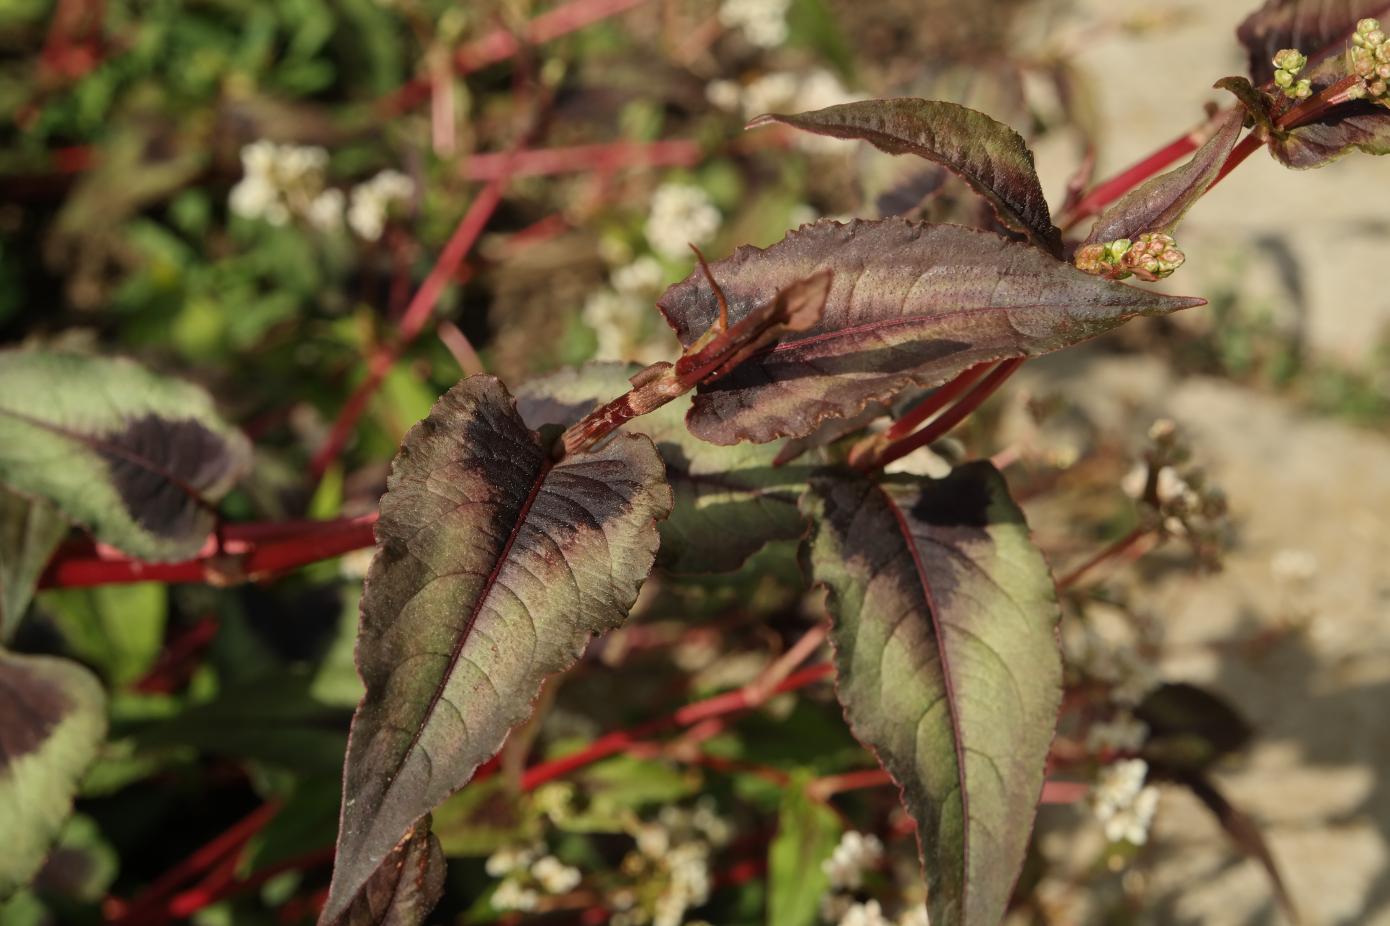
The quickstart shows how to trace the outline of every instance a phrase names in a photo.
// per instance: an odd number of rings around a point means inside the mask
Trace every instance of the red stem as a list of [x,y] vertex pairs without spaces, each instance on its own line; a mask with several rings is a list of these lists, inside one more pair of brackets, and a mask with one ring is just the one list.
[[315,480],[321,477],[342,451],[368,403],[401,353],[422,330],[449,282],[458,275],[462,263],[500,203],[510,173],[504,170],[486,185],[470,205],[430,272],[403,313],[394,343],[377,350],[370,360],[367,376],[353,393],[340,412],[325,443],[311,461],[311,472]]
[[[668,716],[653,720],[629,729],[606,734],[575,753],[539,764],[525,771],[521,777],[522,791],[532,790],[550,781],[624,751],[644,739],[669,728],[692,726],[702,721],[740,712],[756,706],[745,689],[739,689],[684,706]],[[802,689],[833,674],[833,666],[827,662],[810,666],[793,673],[775,687],[774,694]]]
[[1069,230],[1086,218],[1098,212],[1104,207],[1163,170],[1185,155],[1198,150],[1202,136],[1202,128],[1187,133],[1111,178],[1100,183],[1087,193],[1061,221],[1063,231]]
[[919,404],[893,423],[884,434],[888,441],[895,441],[908,435],[920,425],[935,415],[962,394],[982,376],[990,365],[986,363],[977,365],[968,369],[936,390]]
[[[121,556],[109,557],[87,552],[82,545],[60,550],[49,564],[39,583],[41,588],[80,587],[141,582],[233,584],[244,581],[260,581],[285,571],[376,545],[373,530],[377,515],[371,515],[328,522],[311,522],[298,534],[279,535],[280,539],[263,542],[239,541],[236,547],[245,552],[231,553],[213,549],[187,561],[175,563],[147,563]],[[261,529],[274,536],[273,525],[240,525],[250,535]]]
[[967,417],[995,392],[1024,362],[1024,358],[1012,358],[1002,362],[986,377],[958,402],[918,432],[891,444],[876,458],[862,461],[858,466],[862,469],[880,468],[942,437]]
[[[456,75],[463,76],[485,67],[511,58],[521,50],[523,42],[530,45],[542,44],[589,25],[617,15],[642,4],[647,0],[574,0],[531,19],[523,28],[521,39],[504,29],[498,29],[460,48],[454,55],[453,70]],[[392,118],[421,104],[431,96],[435,75],[426,74],[407,83],[376,103],[378,114],[384,119]]]
[[280,808],[279,803],[265,803],[191,854],[180,863],[163,874],[143,893],[113,915],[108,913],[108,921],[114,924],[127,923],[137,926],[151,922],[156,906],[181,886],[234,853],[270,822]]
[[1137,526],[1125,535],[1106,546],[1057,581],[1057,589],[1062,590],[1072,587],[1095,568],[1113,557],[1122,555],[1134,547],[1152,533],[1151,529],[1141,526]]

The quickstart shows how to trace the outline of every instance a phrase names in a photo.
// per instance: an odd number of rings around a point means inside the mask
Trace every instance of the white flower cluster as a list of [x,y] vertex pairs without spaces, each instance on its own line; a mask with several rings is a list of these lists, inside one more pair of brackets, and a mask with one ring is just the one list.
[[884,848],[877,836],[848,830],[842,836],[831,856],[822,863],[822,870],[827,875],[832,890],[856,890],[862,887],[865,871],[876,867],[883,858]]
[[702,188],[688,183],[668,183],[659,187],[652,196],[650,211],[644,227],[646,236],[653,249],[660,255],[670,259],[678,259],[689,255],[689,244],[704,245],[713,239],[721,224],[721,215]]
[[1094,723],[1087,732],[1087,750],[1095,755],[1107,752],[1134,752],[1142,747],[1148,735],[1149,729],[1147,724],[1135,718],[1127,712],[1122,712],[1110,720]]
[[750,44],[764,48],[773,48],[781,45],[787,40],[789,32],[786,16],[790,5],[790,0],[723,0],[718,11],[719,22],[726,28],[739,30]]
[[498,850],[485,861],[485,870],[490,876],[505,878],[491,897],[491,905],[497,910],[533,911],[538,908],[542,894],[559,895],[568,893],[578,886],[582,878],[580,871],[575,867],[566,865],[554,856],[545,853],[543,845],[524,847],[508,847]]
[[631,887],[618,890],[608,899],[616,911],[609,922],[614,926],[640,926],[649,922],[654,926],[680,926],[688,910],[708,901],[711,888],[709,861],[713,848],[726,844],[732,838],[732,826],[718,815],[712,799],[702,798],[692,810],[673,806],[663,808],[656,821],[636,824],[631,831],[638,848],[623,860],[621,870],[641,884],[659,883],[659,890],[640,903],[637,889]]
[[365,240],[372,241],[379,239],[393,207],[408,202],[415,194],[415,183],[410,177],[398,171],[388,169],[380,172],[370,179],[354,187],[351,193],[351,202],[347,212],[347,222],[355,233]]
[[[871,899],[861,902],[856,902],[846,895],[832,895],[834,902],[822,904],[821,914],[823,919],[841,926],[895,926],[894,922],[885,915],[879,901]],[[925,904],[916,903],[903,910],[896,922],[896,926],[931,926]]]
[[331,231],[341,226],[343,199],[342,191],[326,188],[325,171],[329,155],[323,147],[279,144],[266,140],[261,140],[242,147],[240,155],[244,176],[230,191],[228,206],[234,214],[246,219],[261,220],[277,226],[285,225],[294,217],[302,218],[320,230]]
[[583,321],[595,332],[598,341],[595,360],[632,360],[648,362],[666,358],[670,350],[669,338],[655,339],[642,336],[655,317],[652,304],[661,291],[663,271],[658,261],[650,256],[644,256],[613,272],[610,278],[611,289],[606,287],[592,292],[587,299],[582,314]]
[[1147,841],[1149,830],[1157,805],[1159,793],[1156,787],[1144,785],[1148,764],[1139,758],[1117,762],[1102,769],[1092,792],[1092,805],[1096,816],[1103,826],[1106,838],[1114,842],[1125,841],[1141,846]]

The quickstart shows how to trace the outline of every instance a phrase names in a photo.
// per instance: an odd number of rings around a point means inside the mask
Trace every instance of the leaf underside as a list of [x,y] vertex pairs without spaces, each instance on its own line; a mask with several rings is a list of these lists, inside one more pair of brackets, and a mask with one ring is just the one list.
[[191,384],[156,376],[130,361],[68,354],[13,350],[0,352],[0,481],[26,495],[51,499],[64,514],[91,530],[98,539],[144,560],[159,561],[187,558],[197,552],[215,524],[211,507],[250,467],[250,447],[244,436],[219,418],[207,393]]
[[1384,0],[1268,0],[1263,6],[1245,19],[1237,29],[1237,37],[1249,54],[1251,77],[1256,84],[1265,84],[1274,77],[1273,56],[1282,49],[1295,48],[1311,56],[1337,42],[1339,47],[1333,50],[1334,55],[1341,50],[1339,45],[1354,29],[1358,21],[1364,18],[1390,19],[1390,4]]
[[988,463],[963,466],[943,480],[893,478],[880,483],[849,473],[815,480],[802,503],[814,526],[803,554],[816,581],[828,587],[839,696],[854,734],[871,749],[901,788],[904,804],[917,822],[931,921],[938,926],[998,926],[1025,857],[1061,696],[1061,664],[1054,632],[1059,612],[1051,576],[1003,482]]
[[1123,239],[1132,239],[1145,232],[1172,234],[1181,219],[1197,200],[1211,187],[1240,136],[1245,115],[1243,110],[1232,110],[1219,120],[1212,135],[1195,153],[1188,163],[1179,168],[1149,180],[1115,202],[1098,217],[1086,243],[1102,243]]
[[795,115],[767,115],[755,120],[749,127],[776,122],[821,135],[866,141],[892,155],[912,154],[943,165],[958,175],[990,203],[1003,225],[1028,236],[1038,246],[1058,256],[1061,252],[1061,234],[1053,223],[1035,168],[1033,155],[1018,132],[979,111],[949,102],[901,98],[847,103]]
[[592,635],[622,624],[653,562],[658,542],[656,523],[672,506],[660,458],[650,440],[639,435],[619,435],[598,450],[570,455],[558,463],[521,419],[504,387],[493,377],[475,376],[453,387],[408,435],[394,463],[376,532],[381,546],[366,577],[356,661],[367,690],[354,718],[344,775],[345,789],[333,883],[321,922],[333,922],[345,912],[384,860],[420,818],[470,779],[478,765],[497,752],[511,727],[528,716],[543,679],[574,664]]
[[[853,416],[874,402],[885,402],[908,387],[934,387],[979,362],[1046,353],[1106,332],[1136,315],[1159,315],[1203,304],[1203,300],[1165,296],[1090,276],[1036,248],[989,233],[951,225],[921,225],[897,218],[879,221],[821,222],[803,227],[765,250],[746,246],[711,267],[728,300],[734,322],[785,287],[827,267],[835,274],[821,323],[806,331],[787,335],[715,383],[699,388],[687,420],[691,431],[702,440],[723,444],[810,435],[824,421]],[[668,290],[658,304],[684,346],[706,333],[718,315],[717,299],[701,274],[694,274]]]
[[372,876],[346,912],[336,921],[339,926],[420,926],[443,894],[446,870],[440,842],[430,831],[430,819],[428,815],[418,822],[392,851]]
[[26,656],[0,651],[0,820],[4,820],[5,848],[0,853],[0,902],[29,881],[40,868],[64,821],[68,818],[80,776],[95,757],[106,731],[105,698],[99,683],[84,667],[67,660],[43,656]]
[[[626,429],[646,434],[656,443],[676,500],[670,516],[660,524],[661,542],[658,565],[670,572],[683,574],[728,572],[736,569],[769,541],[800,538],[804,523],[796,504],[804,488],[805,470],[799,467],[773,467],[776,449],[769,445],[717,446],[695,438],[684,425],[691,398],[683,396],[628,424]],[[611,397],[625,391],[639,366],[616,363],[592,363],[576,370],[566,370],[527,382],[517,389],[517,408],[528,427],[539,428],[546,424],[570,425]]]

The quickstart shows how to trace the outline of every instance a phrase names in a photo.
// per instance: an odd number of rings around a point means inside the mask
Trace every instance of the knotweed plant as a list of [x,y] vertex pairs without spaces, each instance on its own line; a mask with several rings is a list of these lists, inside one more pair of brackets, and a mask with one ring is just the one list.
[[[859,101],[754,118],[748,128],[852,140],[953,171],[990,209],[973,227],[888,217],[805,223],[768,248],[747,247],[698,268],[655,299],[674,336],[666,357],[644,366],[600,362],[520,383],[472,374],[447,391],[399,446],[378,513],[331,523],[240,526],[219,518],[216,503],[248,472],[254,449],[199,389],[118,360],[44,349],[0,353],[0,627],[9,639],[42,572],[51,586],[146,580],[232,585],[375,544],[361,599],[354,661],[365,690],[352,721],[323,924],[423,923],[445,889],[445,854],[486,857],[473,911],[480,919],[566,913],[582,922],[666,926],[695,921],[715,890],[773,872],[768,921],[995,926],[1006,916],[1027,857],[1039,801],[1085,802],[1113,843],[1144,844],[1163,780],[1189,786],[1272,872],[1268,851],[1205,775],[1245,735],[1199,690],[1157,683],[1143,650],[1096,659],[1097,639],[1059,639],[1060,594],[1101,563],[1171,537],[1214,557],[1226,510],[1171,424],[1159,422],[1127,488],[1142,509],[1138,528],[1069,574],[1054,577],[1000,469],[988,459],[917,458],[975,410],[1028,359],[1087,341],[1137,318],[1198,309],[1205,301],[1132,284],[1182,281],[1181,220],[1203,195],[1259,147],[1292,168],[1316,168],[1352,152],[1390,152],[1390,56],[1377,0],[1272,0],[1240,26],[1251,74],[1218,81],[1234,98],[1194,132],[1119,177],[1076,192],[1053,217],[1023,137],[989,115],[951,103],[911,98]],[[756,662],[736,688],[528,763],[529,744],[556,731],[527,720],[597,637],[625,626],[649,575],[721,574],[757,560],[771,544],[795,544],[814,623],[776,662]],[[72,660],[0,650],[0,691],[24,708],[0,713],[0,808],[8,843],[0,859],[0,894],[16,890],[38,872],[105,733],[102,686]],[[409,178],[384,172],[342,194],[325,184],[321,151],[264,144],[245,149],[246,175],[231,195],[238,215],[349,228],[370,243],[416,192]],[[833,676],[848,730],[880,766],[809,780],[717,749],[727,719]],[[606,765],[606,788],[577,792],[564,779],[608,758],[640,763],[656,754],[678,766],[744,769],[781,803],[776,831],[734,817],[730,795],[696,797],[679,770],[653,784]],[[644,231],[657,258],[712,239],[721,213],[698,186],[676,183],[657,190]],[[625,350],[621,328],[662,279],[654,259],[636,259],[585,310],[609,354]],[[452,257],[402,313],[402,340],[415,335],[501,195],[502,176],[483,188],[446,252]],[[830,798],[874,783],[897,787],[896,840],[854,830]],[[759,48],[782,43],[786,4],[724,0],[717,18]],[[324,474],[366,398],[313,465]],[[101,545],[67,546],[51,561],[72,522]],[[666,797],[659,814],[627,793],[642,786]],[[373,366],[373,389],[396,356],[388,345]],[[745,106],[747,90],[724,88],[727,106]]]

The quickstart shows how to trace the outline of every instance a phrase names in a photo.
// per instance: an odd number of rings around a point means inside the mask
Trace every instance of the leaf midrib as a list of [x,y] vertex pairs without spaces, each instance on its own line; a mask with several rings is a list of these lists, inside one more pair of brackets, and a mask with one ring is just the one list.
[[[437,707],[457,666],[465,646],[471,636],[482,609],[510,555],[511,550],[548,475],[555,465],[547,456],[543,461],[528,494],[518,512],[509,534],[496,559],[459,634],[440,679],[409,742],[388,777],[382,792],[383,798],[391,792],[398,775],[417,746]],[[353,895],[354,899],[363,887],[359,887]]]
[[940,618],[940,612],[918,549],[903,513],[890,493],[880,484],[875,484],[873,489],[881,494],[902,536],[912,560],[928,610],[932,630],[937,642],[938,658],[941,664],[945,695],[952,723],[953,743],[957,764],[957,776],[962,807],[962,833],[961,854],[962,858],[961,903],[963,917],[968,911],[968,898],[971,894],[970,883],[970,842],[971,812],[966,777],[965,750],[963,741],[953,673]]

